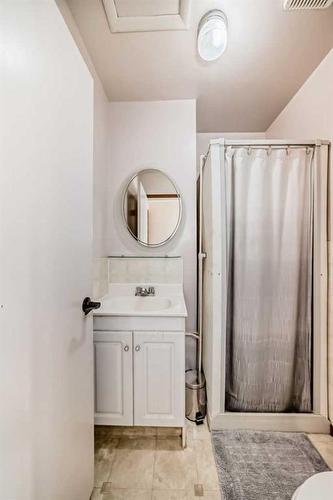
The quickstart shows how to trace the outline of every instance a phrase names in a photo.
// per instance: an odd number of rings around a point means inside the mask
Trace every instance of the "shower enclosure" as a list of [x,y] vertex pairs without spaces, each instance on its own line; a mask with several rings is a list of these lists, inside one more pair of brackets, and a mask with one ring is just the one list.
[[211,141],[207,155],[201,158],[200,176],[199,301],[199,330],[202,334],[203,348],[202,366],[206,375],[209,423],[212,429],[242,428],[320,432],[330,432],[327,416],[327,213],[328,141],[232,141],[220,139]]

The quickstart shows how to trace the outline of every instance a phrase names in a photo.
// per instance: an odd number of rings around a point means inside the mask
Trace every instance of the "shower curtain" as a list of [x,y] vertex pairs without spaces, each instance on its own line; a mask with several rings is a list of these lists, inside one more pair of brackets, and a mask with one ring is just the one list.
[[312,272],[313,236],[313,148],[250,149],[228,147],[226,151],[224,169],[226,200],[227,255],[227,318],[226,373],[226,411],[276,412],[310,412],[312,408],[311,392],[312,366],[311,354],[312,334]]

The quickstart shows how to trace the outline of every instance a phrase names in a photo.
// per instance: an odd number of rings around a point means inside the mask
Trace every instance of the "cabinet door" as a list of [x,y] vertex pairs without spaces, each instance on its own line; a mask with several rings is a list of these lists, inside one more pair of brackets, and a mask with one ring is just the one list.
[[95,423],[107,425],[133,425],[133,404],[132,341],[132,332],[94,332],[95,372]]
[[134,424],[145,426],[151,425],[170,426],[184,426],[185,412],[184,404],[185,384],[185,340],[184,332],[134,332]]

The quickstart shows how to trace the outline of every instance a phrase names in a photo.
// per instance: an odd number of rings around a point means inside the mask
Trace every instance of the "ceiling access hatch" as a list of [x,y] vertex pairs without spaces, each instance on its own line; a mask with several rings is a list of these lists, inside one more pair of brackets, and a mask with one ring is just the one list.
[[111,32],[117,33],[126,32],[160,31],[171,30],[185,30],[189,29],[189,23],[191,0],[103,0],[103,4],[110,28]]

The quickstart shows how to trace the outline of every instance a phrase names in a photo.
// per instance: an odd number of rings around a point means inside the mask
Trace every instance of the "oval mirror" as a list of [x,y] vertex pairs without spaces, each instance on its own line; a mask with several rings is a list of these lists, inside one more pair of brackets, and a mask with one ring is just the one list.
[[163,245],[173,237],[180,225],[182,207],[180,193],[171,179],[161,171],[156,169],[147,169],[141,171],[132,178],[126,187],[123,198],[123,214],[128,230],[135,239],[142,244],[150,247]]

